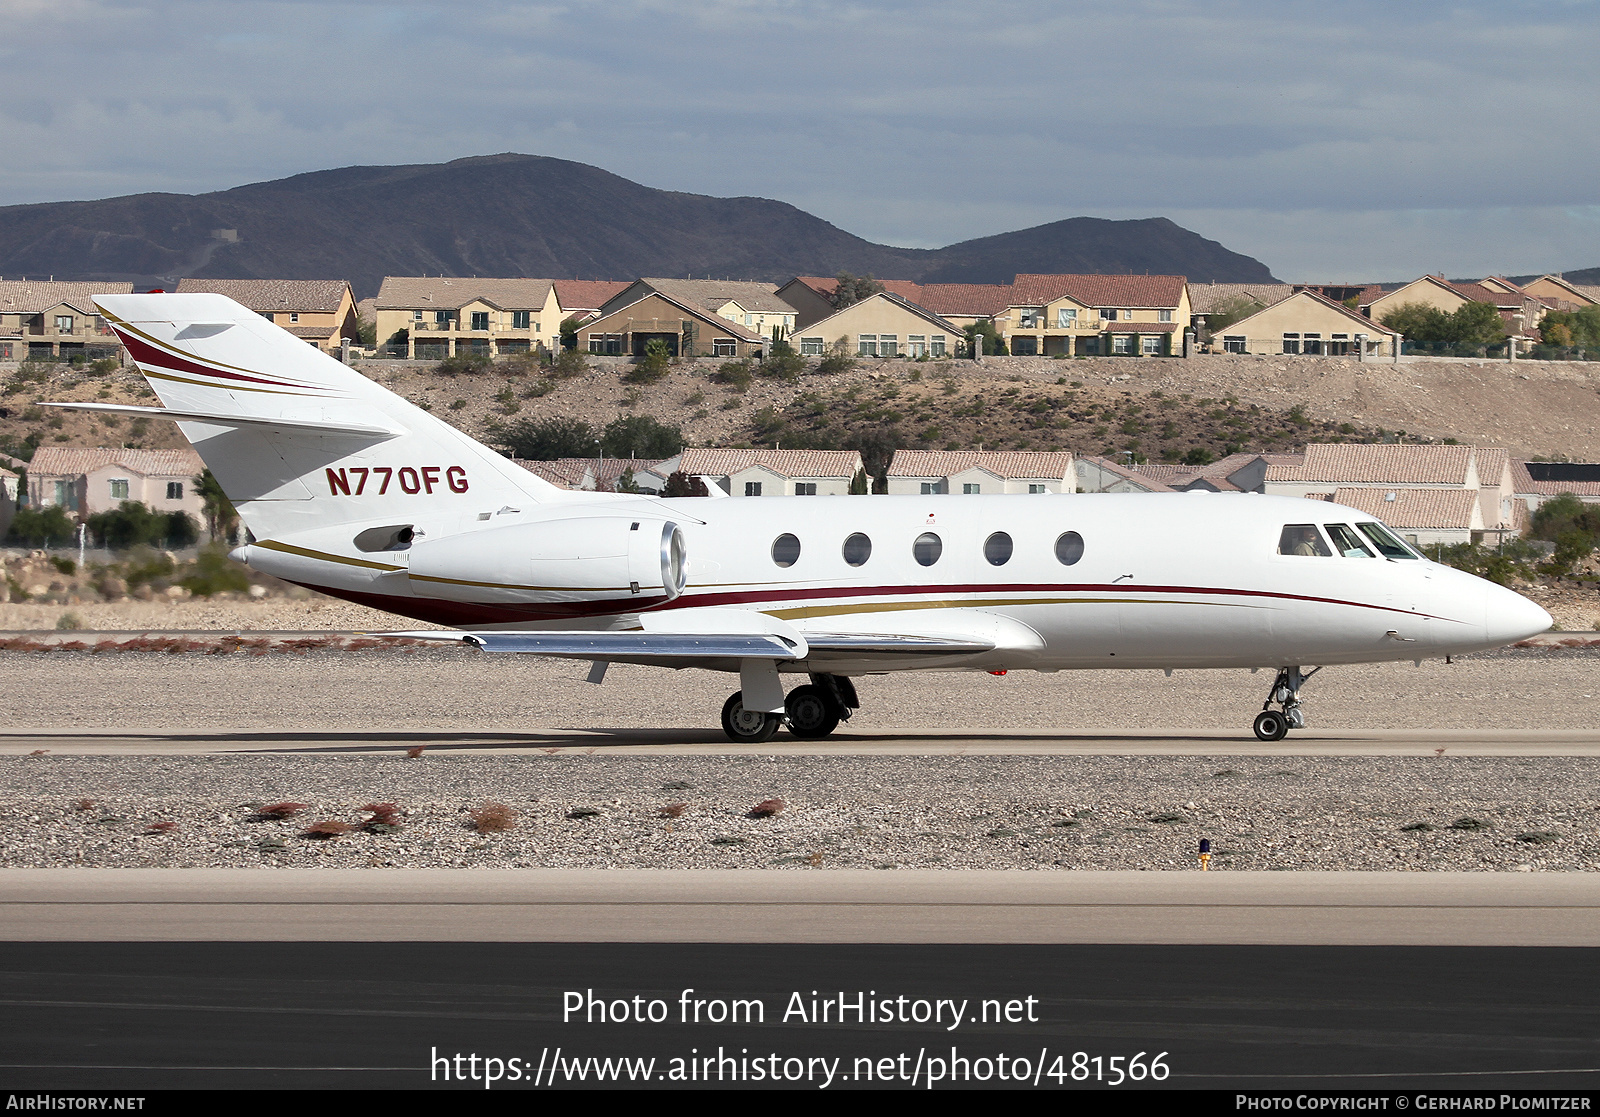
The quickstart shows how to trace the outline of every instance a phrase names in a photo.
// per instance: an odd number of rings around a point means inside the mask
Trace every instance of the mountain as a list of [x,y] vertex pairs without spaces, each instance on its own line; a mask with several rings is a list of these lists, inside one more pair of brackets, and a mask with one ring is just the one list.
[[1273,282],[1266,266],[1161,218],[1127,221],[1075,218],[929,251],[869,243],[785,202],[754,198],[723,198],[654,189],[589,165],[547,157],[505,154],[436,164],[327,170],[200,195],[150,193],[103,200],[0,206],[0,274],[162,282],[183,276],[207,278],[349,278],[360,297],[375,293],[384,275],[438,274],[630,279],[639,276],[710,275],[783,281],[795,275],[831,275],[841,270],[929,282],[1009,282],[1016,272],[1182,273],[1197,281]]

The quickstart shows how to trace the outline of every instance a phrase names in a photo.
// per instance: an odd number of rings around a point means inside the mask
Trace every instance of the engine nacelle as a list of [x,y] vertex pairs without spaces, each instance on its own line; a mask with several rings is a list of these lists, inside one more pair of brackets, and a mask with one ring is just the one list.
[[683,533],[676,523],[624,517],[584,517],[524,523],[463,533],[412,545],[408,572],[418,594],[471,603],[512,603],[677,598],[686,584],[686,557]]

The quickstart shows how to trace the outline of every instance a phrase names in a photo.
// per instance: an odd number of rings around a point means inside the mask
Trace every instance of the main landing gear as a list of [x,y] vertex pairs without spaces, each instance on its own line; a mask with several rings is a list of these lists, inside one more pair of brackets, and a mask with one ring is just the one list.
[[785,710],[783,714],[746,710],[742,703],[742,692],[735,692],[725,701],[721,718],[723,730],[731,741],[748,744],[765,742],[775,736],[781,726],[786,725],[793,736],[803,739],[822,739],[833,733],[842,720],[847,720],[860,704],[850,678],[826,674],[812,674],[810,683],[796,687],[785,697]]
[[[1304,683],[1321,668],[1314,668],[1306,673],[1296,666],[1281,668],[1260,714],[1255,718],[1253,727],[1256,736],[1263,741],[1277,741],[1283,739],[1289,730],[1304,728],[1305,721],[1298,694]],[[1271,709],[1274,702],[1281,704],[1281,711]]]

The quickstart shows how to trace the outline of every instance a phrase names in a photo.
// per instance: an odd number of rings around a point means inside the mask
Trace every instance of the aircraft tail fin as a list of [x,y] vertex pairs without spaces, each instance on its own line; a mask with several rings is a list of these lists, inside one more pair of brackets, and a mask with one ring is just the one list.
[[258,538],[358,522],[411,521],[424,516],[491,512],[503,506],[568,499],[568,494],[229,298],[213,294],[96,295],[96,303],[164,405]]

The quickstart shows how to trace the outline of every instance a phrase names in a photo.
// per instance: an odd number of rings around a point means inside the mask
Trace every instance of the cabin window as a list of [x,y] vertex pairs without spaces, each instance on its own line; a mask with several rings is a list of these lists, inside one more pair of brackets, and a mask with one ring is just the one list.
[[1400,559],[1416,559],[1416,555],[1408,549],[1383,525],[1373,522],[1358,524],[1359,529],[1375,544],[1379,552],[1387,558]]
[[927,567],[934,565],[938,560],[942,552],[942,541],[936,533],[923,533],[916,538],[913,547],[913,555],[918,564]]
[[1084,542],[1080,534],[1074,531],[1068,531],[1057,538],[1054,549],[1057,559],[1064,565],[1074,565],[1080,560],[1084,552]]
[[1336,551],[1344,557],[1374,557],[1373,553],[1362,541],[1360,536],[1346,524],[1329,524],[1325,526]]
[[844,542],[842,549],[842,555],[847,564],[853,567],[859,567],[865,564],[871,556],[872,544],[870,538],[862,533],[852,533]]
[[984,557],[992,566],[1000,566],[1006,564],[1013,552],[1013,542],[1010,536],[1004,532],[997,532],[990,535],[984,543]]
[[1314,524],[1286,524],[1281,532],[1277,554],[1307,557],[1332,557],[1332,553]]
[[801,551],[801,544],[797,537],[792,534],[786,533],[779,536],[772,545],[771,552],[775,565],[784,568],[791,567],[797,560]]

